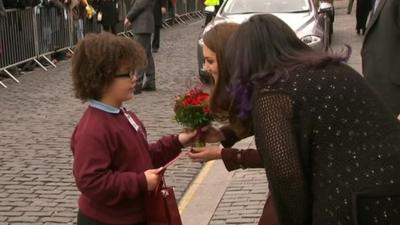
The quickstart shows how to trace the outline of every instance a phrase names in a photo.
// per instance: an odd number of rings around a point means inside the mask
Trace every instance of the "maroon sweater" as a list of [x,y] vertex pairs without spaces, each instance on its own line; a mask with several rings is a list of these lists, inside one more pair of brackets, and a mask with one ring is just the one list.
[[132,127],[122,111],[117,114],[109,113],[89,106],[74,131],[71,142],[71,147],[74,157],[73,172],[77,186],[81,193],[79,204],[80,211],[88,217],[104,224],[117,225],[130,225],[145,222],[144,203],[144,197],[147,191],[147,184],[144,174],[144,170],[161,167],[181,153],[182,146],[176,136],[167,136],[153,144],[147,144],[145,127],[133,113],[129,113],[140,127],[139,133]]

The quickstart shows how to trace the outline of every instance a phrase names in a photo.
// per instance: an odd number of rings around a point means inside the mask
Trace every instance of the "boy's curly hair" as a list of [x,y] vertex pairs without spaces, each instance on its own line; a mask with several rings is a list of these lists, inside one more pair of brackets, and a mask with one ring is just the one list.
[[72,77],[75,96],[83,101],[91,99],[99,100],[102,96],[103,90],[111,84],[118,70],[122,65],[127,66],[131,71],[141,69],[146,63],[146,59],[144,50],[140,44],[130,38],[116,36],[110,33],[104,32],[97,34],[89,34],[77,44],[72,60]]

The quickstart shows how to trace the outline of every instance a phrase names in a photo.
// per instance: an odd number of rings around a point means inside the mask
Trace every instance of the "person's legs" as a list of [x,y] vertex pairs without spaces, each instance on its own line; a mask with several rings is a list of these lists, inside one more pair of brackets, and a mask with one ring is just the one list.
[[173,19],[172,20],[172,25],[175,24],[175,5],[170,1],[172,0],[168,0],[168,10],[169,18]]
[[78,40],[79,40],[83,39],[84,35],[84,23],[83,19],[79,19],[78,21],[77,32],[77,36]]
[[153,40],[152,44],[153,52],[157,52],[160,47],[160,31],[161,27],[160,25],[156,25],[155,28],[155,32],[153,36]]
[[111,32],[111,26],[104,24],[102,25],[103,31],[110,32]]
[[361,17],[360,20],[360,27],[361,27],[360,29],[362,30],[362,34],[364,34],[366,30],[367,22],[369,14],[369,10],[368,9],[364,7],[362,10],[360,17]]
[[213,18],[213,15],[212,15],[208,13],[206,15],[204,27],[208,25],[209,21],[210,23]]
[[372,1],[370,0],[357,0],[357,7],[356,12],[357,24],[356,29],[358,34],[359,34],[361,30],[362,34],[364,34],[366,30],[367,22],[369,15],[370,11],[372,8]]
[[[142,89],[149,90],[154,90],[156,89],[155,76],[155,66],[153,56],[151,50],[151,34],[135,34],[134,36],[135,40],[139,42],[143,47],[145,49],[147,60],[147,67],[144,69],[146,70],[138,71],[137,80],[137,86],[136,91],[141,91]],[[144,85],[143,80],[144,80],[144,76],[146,76],[146,82]]]
[[117,24],[113,24],[113,26],[112,24],[110,29],[111,31],[110,32],[114,34],[117,34]]
[[[137,71],[137,80],[136,82],[135,93],[140,93],[142,90],[143,86],[143,82],[145,70],[144,69],[140,69],[142,70]],[[141,44],[143,48],[145,48],[144,37],[143,39],[142,34],[134,34],[133,38],[140,44]],[[147,56],[147,51],[146,54]]]
[[145,83],[143,85],[143,89],[147,91],[154,91],[156,90],[155,71],[155,65],[153,55],[151,49],[151,34],[148,34],[146,37],[146,45],[147,47],[145,48],[148,62],[145,75],[146,77]]
[[362,10],[363,4],[362,0],[357,0],[356,7],[356,28],[357,34],[360,34],[360,32],[362,28]]
[[215,16],[217,14],[221,6],[222,5],[218,5],[216,6],[215,7],[215,11],[214,9]]
[[354,2],[354,0],[349,0],[348,6],[347,9],[347,14],[351,14]]

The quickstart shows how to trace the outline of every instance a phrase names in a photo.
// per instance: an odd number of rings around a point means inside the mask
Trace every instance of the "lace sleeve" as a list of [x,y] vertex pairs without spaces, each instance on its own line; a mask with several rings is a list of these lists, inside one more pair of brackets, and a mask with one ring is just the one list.
[[254,130],[258,151],[261,153],[268,178],[270,187],[274,200],[274,204],[279,216],[281,225],[296,225],[305,224],[310,212],[308,202],[305,180],[292,124],[293,116],[292,102],[290,97],[281,93],[260,93],[254,98],[253,117]]

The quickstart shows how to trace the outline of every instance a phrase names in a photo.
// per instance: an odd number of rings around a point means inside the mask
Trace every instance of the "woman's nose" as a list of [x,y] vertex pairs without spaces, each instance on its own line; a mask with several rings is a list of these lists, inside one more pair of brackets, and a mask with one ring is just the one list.
[[205,63],[203,64],[203,68],[205,71],[209,71],[209,67],[207,63]]

